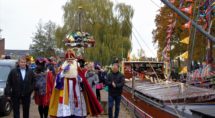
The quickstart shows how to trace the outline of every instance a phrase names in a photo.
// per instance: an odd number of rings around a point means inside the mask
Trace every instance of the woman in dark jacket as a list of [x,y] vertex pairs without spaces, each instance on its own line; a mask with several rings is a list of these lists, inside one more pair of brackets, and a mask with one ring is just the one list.
[[49,107],[50,99],[54,84],[54,79],[53,72],[47,68],[47,70],[45,66],[46,62],[47,61],[43,58],[38,58],[36,61],[37,68],[36,66],[35,73],[36,76],[35,81],[36,79],[35,86],[35,92],[34,98],[35,96],[35,102],[38,106],[38,110],[40,115],[40,118],[47,118],[48,116],[48,111]]

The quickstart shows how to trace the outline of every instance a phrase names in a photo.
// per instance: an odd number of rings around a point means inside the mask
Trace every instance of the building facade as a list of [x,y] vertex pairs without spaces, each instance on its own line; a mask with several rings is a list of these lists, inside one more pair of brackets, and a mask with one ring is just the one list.
[[0,37],[0,58],[4,55],[5,51],[5,39]]

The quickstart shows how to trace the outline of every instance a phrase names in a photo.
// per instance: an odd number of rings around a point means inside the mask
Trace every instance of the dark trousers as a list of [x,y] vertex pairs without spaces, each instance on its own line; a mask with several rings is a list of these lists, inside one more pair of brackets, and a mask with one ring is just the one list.
[[49,107],[47,106],[38,106],[38,110],[40,115],[40,118],[48,118],[48,111]]
[[120,109],[121,96],[108,96],[108,114],[109,118],[113,118],[113,111],[114,101],[115,103],[115,111],[114,118],[118,118]]
[[96,89],[96,95],[99,102],[101,102],[101,98],[100,89]]
[[29,96],[23,96],[21,97],[12,97],[13,110],[13,114],[14,118],[20,118],[20,103],[22,103],[23,111],[23,118],[29,118],[29,114],[30,104],[31,97]]

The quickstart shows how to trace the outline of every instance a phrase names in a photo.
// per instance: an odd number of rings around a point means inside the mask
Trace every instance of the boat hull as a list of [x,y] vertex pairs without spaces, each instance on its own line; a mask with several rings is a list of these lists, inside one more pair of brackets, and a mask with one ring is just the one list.
[[143,100],[142,100],[139,98],[138,97],[132,98],[132,94],[129,92],[125,90],[123,92],[123,100],[122,100],[125,105],[130,111],[133,111],[130,113],[134,113],[135,116],[139,118],[161,118],[159,117],[168,118],[177,118],[177,116],[167,112],[167,111],[162,110],[162,106],[157,105],[157,107],[152,104],[154,103],[149,103]]

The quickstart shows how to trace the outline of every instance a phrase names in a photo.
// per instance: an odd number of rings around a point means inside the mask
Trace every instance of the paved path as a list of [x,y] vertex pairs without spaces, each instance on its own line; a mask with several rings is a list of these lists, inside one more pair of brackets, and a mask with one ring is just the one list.
[[[38,112],[37,105],[35,105],[33,98],[31,102],[30,113],[30,118],[39,118],[39,114]],[[129,110],[128,112],[122,103],[121,104],[121,108],[119,118],[132,118],[129,112]],[[101,97],[102,101],[106,101],[107,103],[107,92],[106,92],[102,90],[101,93]],[[103,114],[97,117],[92,117],[88,116],[87,118],[106,118],[108,117],[107,114]],[[0,117],[3,118],[13,118],[13,113],[11,112],[12,113],[8,116],[1,117],[0,115]],[[22,118],[22,111],[20,108],[21,117]],[[22,106],[19,107],[21,108]]]
[[[120,111],[119,118],[132,118],[131,114],[129,112],[121,102],[120,109]],[[108,99],[107,91],[106,93],[103,89],[101,92],[101,99],[102,101],[106,101],[107,103],[107,97]],[[101,115],[97,117],[97,118],[108,118],[107,114],[105,115]],[[96,117],[88,117],[91,118],[96,118]]]

